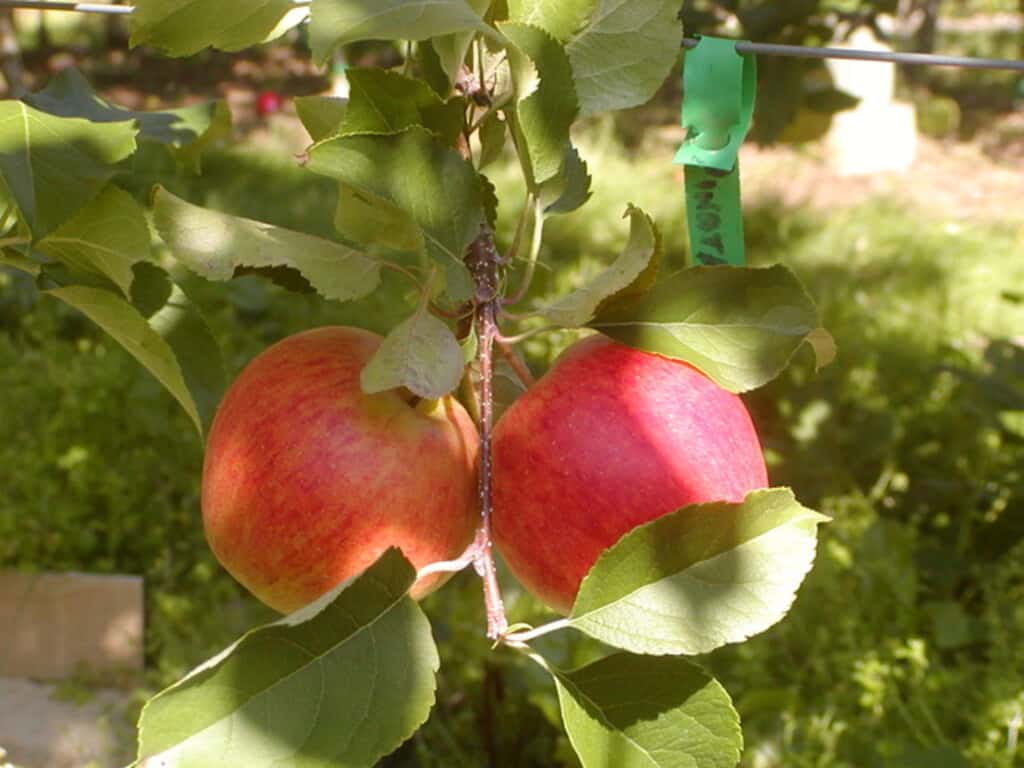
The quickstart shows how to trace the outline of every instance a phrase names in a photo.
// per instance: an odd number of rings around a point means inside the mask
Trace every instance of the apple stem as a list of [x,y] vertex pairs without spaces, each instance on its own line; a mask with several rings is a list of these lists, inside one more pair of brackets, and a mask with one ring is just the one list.
[[499,350],[502,354],[523,385],[528,388],[532,386],[535,382],[535,378],[525,363],[515,352],[511,344],[504,340],[504,338],[495,338],[495,342]]
[[478,483],[481,515],[481,521],[474,544],[476,551],[473,564],[482,581],[487,621],[487,638],[498,640],[507,632],[508,626],[492,553],[491,528],[493,466],[491,446],[493,422],[493,353],[495,338],[498,333],[496,318],[500,300],[500,271],[501,257],[497,250],[491,230],[485,227],[471,246],[466,262],[475,281],[479,346],[477,355],[480,371],[480,463]]
[[506,634],[503,639],[504,644],[513,647],[520,647],[524,646],[529,642],[537,638],[553,632],[561,630],[571,626],[571,620],[567,618],[557,620],[533,629]]

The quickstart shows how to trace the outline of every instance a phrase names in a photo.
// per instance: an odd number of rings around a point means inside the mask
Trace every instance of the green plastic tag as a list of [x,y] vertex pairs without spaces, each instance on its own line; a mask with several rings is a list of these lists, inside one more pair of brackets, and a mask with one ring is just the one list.
[[702,264],[745,264],[745,256],[737,152],[750,129],[756,92],[756,59],[750,54],[739,54],[735,48],[737,41],[703,36],[698,45],[685,55],[683,119],[686,138],[675,159],[676,163],[685,165],[687,211],[692,254],[695,261]]

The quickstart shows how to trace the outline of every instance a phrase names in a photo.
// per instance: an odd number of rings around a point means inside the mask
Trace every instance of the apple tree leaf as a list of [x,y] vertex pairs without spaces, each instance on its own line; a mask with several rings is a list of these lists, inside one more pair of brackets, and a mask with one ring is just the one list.
[[659,657],[617,653],[570,672],[554,671],[562,718],[568,737],[584,768],[733,768],[738,764],[743,744],[739,718],[725,689],[713,678],[697,666],[682,658],[665,656]]
[[291,0],[135,0],[135,9],[131,16],[131,46],[151,45],[171,56],[189,56],[209,47],[227,51],[238,51],[273,39],[304,21],[309,15],[309,6],[298,5]]
[[618,300],[627,300],[648,290],[654,283],[662,253],[661,239],[651,218],[638,208],[630,206],[626,213],[631,222],[629,240],[623,253],[608,267],[585,285],[563,296],[540,310],[540,314],[551,323],[570,328],[582,326],[591,320],[602,305]]
[[[219,350],[205,323],[179,287],[173,286],[164,307],[147,318],[138,309],[115,290],[92,285],[74,284],[49,287],[44,283],[44,291],[78,310],[102,328],[134,357],[170,392],[186,411],[202,435],[209,425],[225,385],[225,376]],[[137,266],[157,268],[152,265],[142,264]]]
[[209,766],[241,766],[261,768],[289,765],[317,768],[372,765],[406,741],[426,719],[434,701],[439,660],[427,618],[407,593],[415,578],[415,569],[393,548],[362,574],[287,618],[251,631],[147,703],[140,718],[138,756],[142,768],[205,768]]
[[679,54],[681,30],[677,17],[680,6],[678,0],[598,0],[584,27],[569,40],[566,47],[574,75],[581,110],[583,115],[635,106],[649,100],[668,76]]
[[529,162],[530,184],[536,186],[558,175],[564,165],[570,138],[570,128],[579,113],[572,70],[565,50],[559,42],[543,29],[526,24],[507,22],[500,25],[501,32],[513,43],[508,50],[516,92],[513,129],[521,135]]
[[[590,326],[629,346],[689,362],[725,388],[738,393],[760,387],[782,372],[797,349],[807,340],[818,355],[829,355],[827,333],[821,329],[816,306],[794,274],[781,264],[766,268],[746,268],[720,265],[687,268],[658,283],[653,289],[634,302],[617,302],[600,311]],[[819,366],[829,362],[829,357],[818,358]]]
[[78,271],[95,273],[108,278],[119,287],[125,296],[129,296],[133,279],[132,265],[150,258],[151,236],[143,209],[130,194],[110,184],[99,195],[89,202],[72,218],[37,243],[38,250]]
[[99,124],[82,119],[53,116],[18,101],[0,101],[0,173],[6,195],[16,207],[24,224],[35,238],[43,237],[59,227],[102,190],[116,171],[114,165],[135,152],[136,124],[132,121]]
[[478,133],[480,144],[480,155],[477,167],[482,170],[500,159],[506,143],[507,135],[506,124],[504,120],[500,119],[497,111],[492,111],[483,119]]
[[609,645],[639,654],[703,654],[729,643],[740,642],[774,625],[787,613],[815,555],[817,526],[830,519],[799,504],[789,489],[777,488],[751,492],[742,503],[715,502],[688,506],[632,530],[602,554],[583,581],[569,617],[570,625]]
[[540,185],[539,195],[546,214],[565,214],[573,212],[583,206],[590,198],[592,180],[586,162],[581,158],[577,149],[570,144],[566,146],[564,162],[559,174]]
[[468,0],[313,0],[309,33],[314,60],[323,63],[337,46],[364,40],[420,40],[469,30],[492,32]]
[[314,142],[316,142],[337,134],[346,111],[348,103],[346,99],[317,95],[296,97],[293,102],[300,120]]
[[542,28],[559,41],[564,42],[568,40],[585,25],[599,0],[508,0],[509,18],[513,21],[525,23]]
[[[395,135],[362,135],[332,137],[313,146],[307,167],[317,173],[337,179],[343,183],[343,197],[346,192],[357,197],[363,208],[377,208],[396,223],[409,222],[399,228],[403,240],[408,239],[410,223],[418,229],[422,241],[417,249],[433,258],[445,271],[447,292],[454,301],[464,301],[473,294],[472,280],[463,261],[465,250],[477,236],[484,221],[483,192],[480,178],[470,163],[423,128],[416,126]],[[381,232],[377,238],[393,238],[395,233]],[[362,235],[373,234],[364,229]]]
[[134,111],[112,104],[96,94],[84,76],[76,68],[68,68],[55,75],[44,90],[25,96],[23,100],[35,109],[59,117],[78,117],[97,123],[136,121],[139,141],[149,141],[168,146],[179,160],[198,172],[200,154],[210,143],[229,137],[231,130],[231,114],[224,101],[212,101],[169,110],[153,111]]
[[404,386],[419,397],[427,399],[439,398],[451,392],[459,385],[465,365],[463,351],[453,333],[445,323],[427,311],[419,311],[393,329],[385,338],[375,354],[361,372],[361,384],[364,391],[371,394]]
[[154,201],[154,225],[176,259],[204,278],[220,281],[229,280],[241,269],[286,267],[298,271],[324,298],[341,301],[353,300],[372,293],[380,283],[381,263],[359,251],[329,240],[193,205],[158,187]]
[[[472,29],[446,35],[433,37],[430,42],[439,64],[449,82],[454,83],[463,64],[476,30]],[[491,4],[491,0],[467,0],[468,4],[477,15],[483,17]]]
[[340,135],[367,133],[382,134],[397,134],[413,126],[421,126],[436,134],[446,145],[453,145],[463,129],[465,104],[463,98],[453,98],[444,102],[429,85],[422,81],[378,68],[351,68],[345,71],[351,88],[348,106],[337,132]]

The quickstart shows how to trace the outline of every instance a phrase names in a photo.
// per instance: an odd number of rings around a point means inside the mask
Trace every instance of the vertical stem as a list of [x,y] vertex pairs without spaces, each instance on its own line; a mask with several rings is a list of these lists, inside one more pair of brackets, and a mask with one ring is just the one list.
[[507,631],[508,625],[498,582],[492,550],[491,531],[493,465],[492,452],[493,404],[493,359],[494,343],[497,332],[496,320],[499,300],[499,267],[500,257],[495,246],[492,232],[486,226],[472,246],[466,260],[476,286],[477,328],[479,339],[478,360],[480,368],[480,439],[479,493],[481,514],[481,522],[476,541],[474,567],[482,579],[487,620],[487,637],[497,639]]

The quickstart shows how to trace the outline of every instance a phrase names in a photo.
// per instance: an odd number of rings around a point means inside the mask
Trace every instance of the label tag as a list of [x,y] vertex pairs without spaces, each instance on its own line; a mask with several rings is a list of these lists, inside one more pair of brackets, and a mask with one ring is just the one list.
[[686,137],[675,158],[674,163],[685,165],[687,211],[692,255],[696,263],[744,265],[745,261],[738,160],[738,150],[750,129],[756,93],[756,60],[752,54],[739,54],[735,48],[737,41],[703,36],[696,47],[686,53],[684,67],[684,97],[682,116]]

